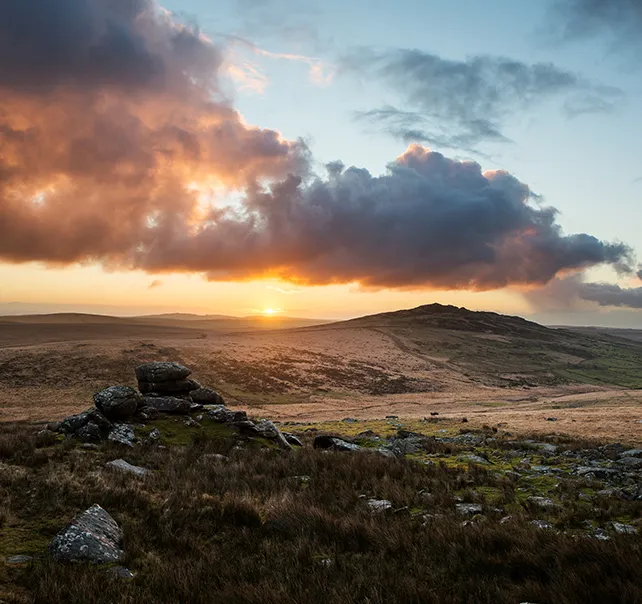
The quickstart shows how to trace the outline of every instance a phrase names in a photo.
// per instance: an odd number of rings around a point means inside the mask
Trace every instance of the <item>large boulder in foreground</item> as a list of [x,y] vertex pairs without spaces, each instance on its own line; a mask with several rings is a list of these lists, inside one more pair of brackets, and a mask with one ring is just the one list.
[[152,362],[138,366],[135,371],[138,381],[145,383],[155,383],[172,381],[185,380],[191,374],[191,370],[175,362]]
[[109,563],[117,562],[123,557],[124,553],[121,548],[123,536],[123,532],[113,518],[100,506],[95,504],[72,520],[65,528],[54,537],[49,546],[49,551],[53,558],[59,562],[76,562]]
[[134,415],[141,401],[140,394],[133,388],[126,386],[111,386],[99,392],[94,395],[94,402],[97,409],[109,420],[124,420],[129,418]]

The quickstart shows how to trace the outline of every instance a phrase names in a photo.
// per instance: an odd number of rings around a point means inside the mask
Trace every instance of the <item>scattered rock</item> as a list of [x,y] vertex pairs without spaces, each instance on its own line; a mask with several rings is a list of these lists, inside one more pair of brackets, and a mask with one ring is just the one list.
[[619,464],[631,468],[638,468],[642,467],[642,458],[636,457],[622,457],[616,462]]
[[610,525],[615,532],[619,534],[637,534],[637,528],[631,525],[617,522],[611,522]]
[[483,505],[476,503],[459,503],[454,505],[458,514],[469,516],[472,516],[477,514],[481,514],[483,510]]
[[129,418],[134,415],[141,402],[141,397],[133,388],[126,386],[111,386],[99,392],[94,395],[94,402],[97,409],[109,420],[124,420]]
[[145,441],[146,444],[155,444],[159,442],[161,438],[161,434],[159,430],[157,428],[153,428],[150,433],[146,436]]
[[551,529],[554,527],[549,522],[542,520],[533,520],[529,523],[532,525],[536,528],[542,530]]
[[344,440],[338,437],[323,435],[318,435],[313,442],[313,447],[316,449],[321,449],[337,451],[351,452],[362,451],[364,448],[356,444]]
[[631,450],[627,450],[620,453],[619,456],[623,458],[642,458],[642,449],[629,449]]
[[290,445],[301,447],[303,447],[303,443],[294,434],[287,432],[282,432],[282,433],[284,437]]
[[204,454],[202,457],[203,461],[210,462],[222,462],[227,461],[230,459],[224,455],[216,453],[212,453],[210,454]]
[[74,435],[75,437],[85,443],[93,443],[100,442],[103,437],[103,433],[100,428],[95,422],[89,422],[78,429]]
[[358,423],[359,420],[355,418],[349,417],[347,417],[340,420],[344,423]]
[[238,422],[247,420],[247,414],[243,411],[233,411],[222,405],[218,405],[206,408],[206,413],[211,420],[221,423],[227,423]]
[[279,447],[285,450],[291,450],[292,446],[281,432],[279,428],[270,420],[262,420],[255,425],[256,430],[258,431],[259,435],[267,439],[275,441]]
[[369,499],[365,502],[373,513],[382,513],[392,508],[392,504],[390,501],[386,500]]
[[29,555],[13,555],[6,558],[6,563],[10,565],[17,565],[31,563],[34,559],[34,557]]
[[55,560],[59,562],[77,562],[86,561],[94,563],[109,563],[118,562],[124,554],[121,548],[123,536],[122,530],[111,516],[100,506],[95,504],[72,520],[65,528],[54,537],[49,546],[49,551]]
[[465,417],[461,419],[461,423],[468,423],[469,420]]
[[618,470],[611,468],[588,466],[581,466],[576,469],[576,473],[580,476],[591,476],[598,479],[603,479],[601,480],[612,478],[618,474]]
[[558,420],[558,418],[554,417],[548,417],[547,416],[546,421],[553,422],[559,421]]
[[135,439],[136,439],[135,434],[131,426],[127,424],[115,424],[114,426],[108,435],[108,441],[123,445],[129,447],[133,447]]
[[539,508],[550,511],[561,509],[562,506],[550,498],[538,496],[531,496],[526,500],[531,504]]
[[110,461],[105,464],[107,468],[121,472],[130,473],[140,477],[150,474],[150,470],[137,466],[132,465],[122,459],[118,459],[116,460]]
[[473,463],[481,465],[488,465],[492,462],[478,455],[472,454],[467,455],[459,456],[459,460],[464,461],[469,463]]

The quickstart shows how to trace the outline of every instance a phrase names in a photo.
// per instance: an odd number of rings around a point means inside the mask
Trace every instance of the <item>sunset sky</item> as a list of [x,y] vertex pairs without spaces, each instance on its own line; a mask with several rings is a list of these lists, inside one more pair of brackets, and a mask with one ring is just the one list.
[[544,322],[642,327],[642,150],[642,0],[438,1],[165,0],[162,5],[149,0],[23,0],[0,3],[0,314],[71,311],[126,315],[173,311],[245,315],[271,310],[294,317],[343,318],[436,302],[528,316]]

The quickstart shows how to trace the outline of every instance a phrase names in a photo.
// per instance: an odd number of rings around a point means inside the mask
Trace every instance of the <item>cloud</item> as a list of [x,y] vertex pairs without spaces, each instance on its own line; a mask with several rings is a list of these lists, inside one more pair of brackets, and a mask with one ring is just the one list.
[[554,27],[562,37],[568,40],[600,36],[610,37],[614,47],[642,49],[642,0],[558,0],[555,2],[552,22]]
[[157,280],[153,280],[148,286],[148,289],[152,289],[157,288],[163,285],[163,281],[161,280],[155,279]]
[[463,61],[447,59],[418,50],[399,49],[383,52],[368,50],[356,51],[341,60],[342,71],[356,74],[382,82],[398,95],[403,104],[403,110],[389,105],[357,113],[357,119],[370,121],[396,137],[408,142],[422,142],[446,148],[469,149],[483,142],[509,142],[503,131],[507,119],[533,106],[551,99],[561,99],[567,116],[575,116],[585,113],[609,111],[622,93],[619,89],[594,85],[572,72],[563,70],[549,63],[528,64],[501,57],[475,56]]
[[603,307],[613,307],[635,309],[642,309],[642,287],[623,287],[617,284],[598,282],[585,282],[583,274],[577,274],[564,277],[555,278],[543,288],[524,293],[524,297],[537,309],[549,311],[562,309],[573,310],[581,307],[588,308],[585,303],[590,303]]
[[[587,233],[565,235],[556,220],[556,209],[535,204],[529,187],[505,171],[483,171],[478,163],[455,160],[413,144],[380,177],[338,161],[328,164],[325,176],[312,174],[310,153],[303,142],[285,140],[275,131],[248,126],[221,91],[219,80],[225,52],[193,28],[187,28],[149,0],[70,0],[63,2],[24,0],[0,4],[0,260],[16,263],[38,261],[50,264],[99,263],[116,270],[142,269],[153,275],[172,271],[202,273],[212,280],[238,280],[269,276],[300,284],[359,283],[365,287],[419,288],[442,287],[484,290],[507,286],[543,284],[560,274],[602,264],[632,271],[632,250],[622,243],[607,243]],[[512,96],[531,95],[527,76],[523,92],[513,91]],[[492,93],[479,106],[495,107]],[[555,74],[541,77],[554,89]]]

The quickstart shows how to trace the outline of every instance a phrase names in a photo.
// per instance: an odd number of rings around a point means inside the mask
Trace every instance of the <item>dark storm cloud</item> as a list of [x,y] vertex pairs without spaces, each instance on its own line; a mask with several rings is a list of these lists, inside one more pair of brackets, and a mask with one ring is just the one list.
[[[23,0],[0,3],[0,260],[19,263],[37,261],[62,265],[93,261],[113,268],[206,273],[211,279],[245,279],[272,274],[296,282],[323,284],[356,281],[371,287],[453,287],[488,289],[505,286],[544,284],[559,273],[604,264],[631,271],[631,250],[623,244],[604,242],[588,234],[565,235],[557,224],[555,209],[534,204],[529,187],[505,171],[483,172],[478,164],[453,160],[414,144],[380,176],[333,161],[322,178],[311,174],[309,152],[302,142],[284,140],[276,131],[248,126],[217,87],[223,51],[148,0],[68,0],[64,2]],[[457,84],[457,65],[448,65],[448,76],[436,77],[455,98],[460,92],[475,106],[467,110],[463,99],[453,98],[450,110],[441,91],[433,95],[438,112],[462,120],[464,131],[501,135],[493,119],[502,117],[502,104],[496,97],[506,85],[514,102],[527,104],[541,86],[551,91],[572,88],[573,79],[546,67],[526,70],[490,61],[486,69],[502,75],[492,90],[472,76],[466,63],[461,77],[470,84]],[[488,122],[475,122],[482,109],[489,112]]]
[[364,286],[401,288],[426,286],[485,289],[521,284],[544,284],[562,270],[577,270],[597,264],[630,263],[631,250],[625,245],[605,243],[587,234],[563,235],[555,220],[556,210],[530,206],[528,187],[506,172],[482,172],[479,164],[453,160],[415,145],[389,166],[388,173],[376,178],[365,170],[333,163],[328,180],[316,179],[306,184],[294,176],[266,190],[250,191],[245,201],[247,215],[222,214],[189,239],[179,234],[135,257],[138,266],[150,270],[164,269],[208,271],[212,279],[243,278],[267,274],[302,283],[360,282]]
[[527,64],[502,57],[478,56],[462,61],[449,60],[423,51],[402,49],[386,52],[358,51],[340,61],[344,71],[379,80],[392,89],[403,101],[403,110],[388,105],[359,113],[357,118],[370,120],[401,140],[426,142],[452,148],[470,148],[482,142],[507,142],[503,129],[508,118],[537,104],[552,99],[560,99],[567,114],[574,116],[584,113],[609,111],[621,93],[618,89],[595,86],[574,73],[560,69],[549,63]]

